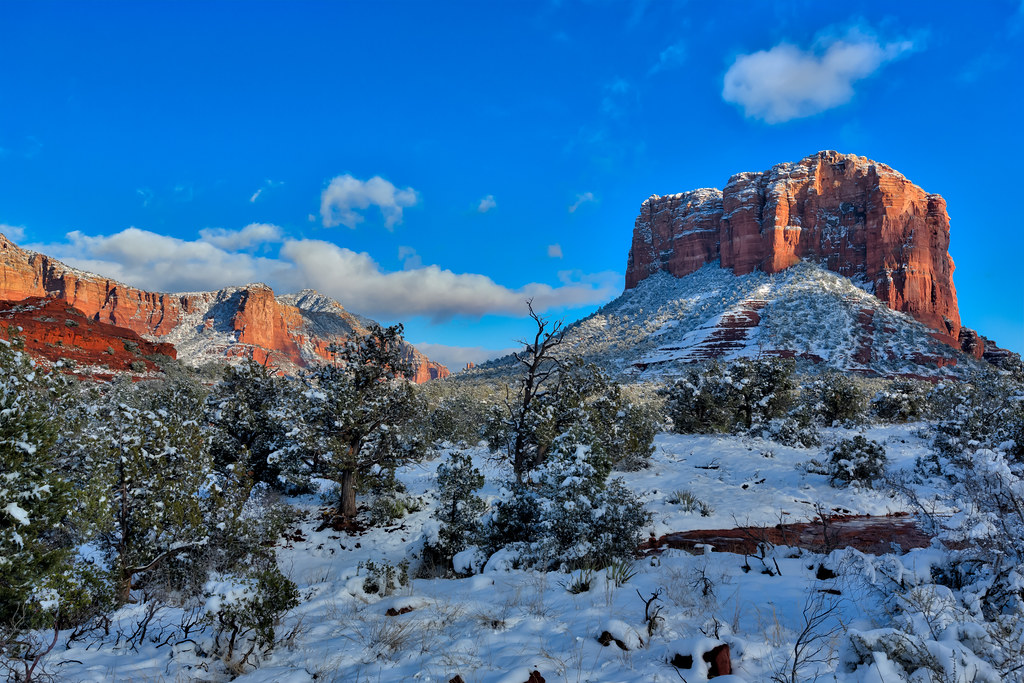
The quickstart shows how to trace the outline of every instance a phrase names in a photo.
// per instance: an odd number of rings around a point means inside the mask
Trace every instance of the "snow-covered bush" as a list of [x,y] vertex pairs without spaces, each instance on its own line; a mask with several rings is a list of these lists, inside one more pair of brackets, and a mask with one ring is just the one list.
[[855,378],[836,372],[830,372],[801,387],[800,403],[815,416],[819,422],[827,426],[849,423],[858,423],[863,420],[868,407],[868,395]]
[[934,448],[945,457],[954,458],[965,452],[971,452],[979,448],[999,448],[1015,458],[1024,460],[1024,387],[1011,377],[992,373],[978,376],[970,383],[949,384],[937,386],[930,399],[936,420]]
[[[936,455],[935,465],[947,483],[937,499],[919,500],[912,484],[897,480],[893,482],[920,506],[920,518],[927,531],[936,535],[946,549],[915,552],[905,558],[851,555],[849,574],[863,577],[876,588],[892,621],[883,628],[865,632],[852,632],[844,659],[847,671],[875,668],[882,680],[1020,681],[1024,672],[1024,568],[1024,465],[1002,450],[983,448]],[[932,513],[936,503],[957,511],[951,516],[937,516]]]
[[731,396],[731,384],[726,381],[725,368],[716,362],[712,362],[701,368],[689,368],[684,376],[665,389],[666,411],[675,431],[681,433],[709,433],[729,431],[733,424],[733,416],[730,408]]
[[411,513],[421,510],[423,506],[423,502],[419,497],[411,495],[406,491],[404,486],[396,482],[399,485],[380,490],[374,491],[366,513],[370,523],[374,525],[389,524],[401,519]]
[[907,379],[901,379],[890,382],[886,388],[876,393],[871,402],[872,412],[881,420],[900,423],[918,420],[923,416],[927,408],[927,401],[930,385],[924,382]]
[[284,614],[299,605],[299,593],[295,584],[278,570],[275,566],[249,572],[245,577],[216,580],[207,584],[207,599],[204,609],[205,619],[214,629],[211,653],[221,659],[231,674],[239,675],[259,666],[261,658],[270,652],[278,642],[276,628]]
[[850,439],[843,439],[826,450],[827,462],[831,483],[853,484],[869,486],[884,474],[887,458],[884,446],[876,441],[870,440],[861,435],[857,435]]
[[751,430],[752,434],[766,438],[791,447],[808,448],[814,448],[820,446],[822,442],[820,431],[806,410],[796,409],[784,417],[774,419],[762,425],[757,425]]
[[488,544],[493,552],[510,545],[519,553],[521,563],[548,569],[564,565],[571,567],[605,566],[617,558],[630,558],[640,542],[643,527],[651,518],[637,497],[618,478],[608,481],[606,472],[594,464],[589,448],[576,445],[572,450],[557,448],[547,462],[535,472],[534,485],[513,486],[497,504],[487,523]]
[[481,527],[481,517],[486,508],[485,502],[475,493],[484,485],[484,476],[473,465],[469,455],[459,450],[451,454],[446,462],[439,465],[437,473],[438,504],[433,514],[439,525],[436,539],[427,539],[424,548],[424,564],[430,564],[445,571],[452,569],[451,564],[453,558],[478,540]]
[[365,577],[362,583],[362,590],[367,594],[374,594],[382,596],[388,596],[409,583],[409,564],[407,560],[400,561],[396,566],[385,560],[378,563],[368,559],[360,567],[365,570]]
[[794,385],[792,378],[794,362],[775,358],[754,360],[742,359],[728,365],[713,361],[702,367],[690,368],[685,375],[665,390],[667,412],[677,433],[710,433],[731,431],[736,428],[750,429],[756,425],[761,425],[783,416],[791,404]]

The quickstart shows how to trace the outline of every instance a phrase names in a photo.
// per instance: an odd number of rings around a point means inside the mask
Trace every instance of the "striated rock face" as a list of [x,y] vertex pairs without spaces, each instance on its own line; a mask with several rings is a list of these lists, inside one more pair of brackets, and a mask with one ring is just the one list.
[[75,361],[74,371],[107,378],[114,372],[129,372],[136,376],[159,371],[159,366],[153,361],[161,356],[171,359],[177,357],[173,345],[147,341],[131,330],[91,319],[75,308],[60,299],[32,297],[13,301],[0,301],[0,338],[9,339],[14,333],[24,341],[26,351],[51,363],[59,361]]
[[[352,314],[335,301],[310,289],[295,295],[276,296],[270,287],[259,283],[212,292],[174,294],[147,292],[95,274],[81,272],[45,255],[23,250],[0,234],[0,299],[16,301],[32,297],[51,297],[72,306],[89,319],[129,330],[149,340],[173,344],[180,359],[196,364],[249,357],[291,373],[312,363],[333,360],[328,348],[353,336],[365,336],[372,321]],[[450,371],[407,344],[405,354],[413,369],[412,381],[420,382],[450,376]]]
[[741,276],[756,270],[774,274],[804,259],[813,259],[833,271],[856,280],[894,310],[905,312],[932,328],[943,342],[960,349],[961,324],[952,277],[955,265],[949,255],[949,219],[943,198],[926,192],[889,167],[859,156],[823,151],[795,163],[782,163],[762,173],[741,173],[731,177],[724,190],[702,189],[675,195],[652,196],[644,202],[636,222],[627,266],[626,289],[630,289],[655,272],[665,271],[680,278],[719,258],[722,266]]

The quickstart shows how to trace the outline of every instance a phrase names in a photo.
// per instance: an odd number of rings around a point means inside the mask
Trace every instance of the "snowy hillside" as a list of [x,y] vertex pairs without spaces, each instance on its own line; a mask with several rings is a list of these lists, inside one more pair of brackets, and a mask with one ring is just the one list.
[[[729,360],[770,355],[796,358],[803,370],[830,368],[851,372],[882,375],[961,376],[979,363],[934,338],[931,330],[908,315],[891,310],[885,304],[847,278],[806,261],[777,274],[753,273],[737,277],[714,262],[680,279],[666,273],[655,274],[588,317],[568,326],[564,348],[619,374],[643,379],[678,374],[686,364],[713,358]],[[515,366],[506,358],[481,366],[483,373],[500,373]]]

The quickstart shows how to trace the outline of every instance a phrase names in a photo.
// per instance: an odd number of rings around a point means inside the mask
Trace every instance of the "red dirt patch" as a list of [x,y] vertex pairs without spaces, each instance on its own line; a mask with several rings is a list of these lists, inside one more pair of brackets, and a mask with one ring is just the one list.
[[640,549],[645,554],[657,554],[670,547],[695,552],[698,545],[711,545],[715,551],[751,555],[756,554],[760,543],[795,546],[815,551],[851,547],[863,552],[877,555],[892,552],[895,543],[903,550],[927,547],[932,539],[920,529],[913,518],[904,513],[890,516],[851,515],[834,517],[829,523],[827,545],[821,522],[797,523],[764,527],[740,527],[731,529],[697,530],[670,533],[643,543]]

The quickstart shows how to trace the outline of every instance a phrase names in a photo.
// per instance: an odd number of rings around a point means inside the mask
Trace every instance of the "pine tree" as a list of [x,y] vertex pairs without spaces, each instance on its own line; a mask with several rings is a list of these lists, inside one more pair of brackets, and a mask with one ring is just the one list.
[[294,464],[280,452],[289,446],[285,425],[288,419],[288,411],[294,404],[290,399],[287,380],[276,375],[272,369],[248,359],[236,366],[229,366],[225,371],[222,380],[216,384],[205,402],[205,418],[216,431],[210,447],[217,470],[223,472],[230,468],[248,470],[252,483],[265,483],[281,491],[301,482],[295,471]]

